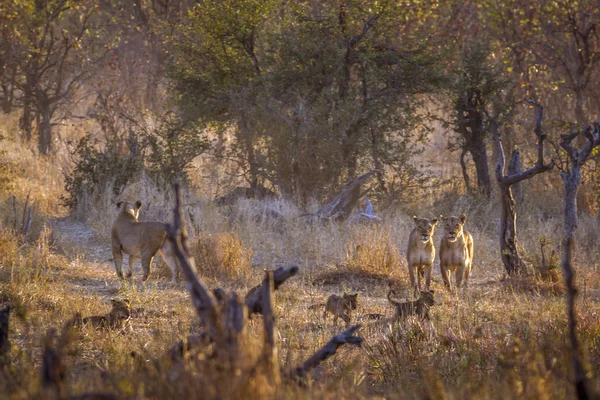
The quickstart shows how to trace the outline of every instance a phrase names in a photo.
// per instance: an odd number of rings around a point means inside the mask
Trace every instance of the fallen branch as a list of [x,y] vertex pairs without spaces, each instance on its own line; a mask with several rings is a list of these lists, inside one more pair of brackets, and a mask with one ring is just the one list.
[[[265,282],[267,278],[264,279],[262,283],[251,289],[246,296],[245,301],[246,307],[247,305],[249,315],[256,313],[263,314],[263,305],[266,287]],[[286,267],[281,267],[274,271],[273,272],[273,290],[275,290],[288,279],[297,274],[300,266],[294,265]]]
[[336,196],[334,200],[320,208],[315,214],[321,219],[341,221],[345,220],[350,216],[352,211],[357,205],[361,196],[361,185],[367,181],[370,177],[380,171],[376,169],[368,172],[350,181],[341,192]]
[[10,363],[9,354],[10,348],[10,344],[8,335],[9,331],[9,320],[11,308],[10,304],[5,304],[0,311],[0,368]]
[[363,337],[353,336],[353,335],[362,325],[354,325],[345,331],[335,336],[324,346],[303,363],[302,366],[297,367],[293,372],[293,375],[298,378],[305,378],[308,372],[318,366],[318,365],[332,356],[336,353],[339,347],[345,344],[361,345],[363,341]]
[[264,340],[263,355],[266,369],[272,381],[272,384],[279,382],[279,368],[277,362],[277,351],[275,341],[275,320],[272,303],[272,295],[274,291],[274,273],[271,271],[265,271],[265,278],[263,282],[262,297],[263,324],[264,330]]

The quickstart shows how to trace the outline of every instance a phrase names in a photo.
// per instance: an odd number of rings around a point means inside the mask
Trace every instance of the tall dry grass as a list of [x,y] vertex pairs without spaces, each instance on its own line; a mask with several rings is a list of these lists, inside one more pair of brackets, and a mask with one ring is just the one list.
[[[110,297],[131,299],[133,314],[126,331],[98,331],[88,328],[77,331],[65,360],[68,368],[66,383],[68,394],[96,391],[112,392],[119,398],[356,398],[537,398],[560,399],[573,397],[563,297],[542,291],[543,281],[530,281],[525,288],[501,279],[504,273],[498,252],[498,200],[487,201],[454,193],[434,193],[418,207],[376,210],[385,222],[369,226],[348,223],[306,224],[297,216],[318,209],[315,203],[302,210],[285,200],[256,201],[244,199],[231,206],[220,208],[212,203],[213,192],[198,184],[184,191],[185,214],[200,275],[213,287],[219,286],[242,293],[262,279],[263,269],[291,262],[300,265],[301,273],[276,291],[276,303],[278,360],[284,372],[303,361],[342,328],[322,318],[322,310],[310,311],[309,306],[323,302],[331,293],[358,291],[360,303],[353,320],[363,323],[364,346],[359,349],[344,348],[312,373],[307,385],[300,387],[291,381],[272,386],[263,373],[247,374],[246,367],[238,374],[196,360],[210,359],[210,347],[187,359],[182,366],[154,365],[169,347],[199,327],[184,285],[171,286],[164,278],[154,277],[146,283],[117,281],[110,260],[96,260],[86,256],[88,244],[51,231],[59,228],[48,220],[63,213],[59,203],[60,159],[40,159],[19,141],[12,141],[13,153],[32,161],[18,175],[16,194],[20,208],[29,187],[49,196],[36,197],[35,234],[25,239],[12,229],[13,213],[8,192],[0,203],[0,299],[16,306],[11,321],[11,367],[0,381],[0,392],[10,399],[39,398],[41,343],[47,328],[60,327],[78,311],[85,316],[106,314],[110,309]],[[409,287],[405,261],[406,240],[413,226],[412,215],[431,216],[467,213],[467,228],[474,236],[476,250],[471,288],[454,294],[444,291],[436,261],[433,286],[437,304],[431,309],[431,321],[409,320],[394,322],[385,295],[390,287]],[[580,334],[595,389],[600,387],[595,373],[600,367],[600,280],[598,276],[598,224],[594,218],[580,219],[576,262],[580,295],[578,305]],[[172,205],[171,186],[160,187],[143,175],[115,198],[111,186],[82,199],[78,217],[96,232],[98,247],[109,249],[110,225],[117,212],[115,202],[122,199],[143,200],[142,219],[170,221]],[[539,236],[549,237],[555,250],[561,241],[560,194],[541,192],[534,186],[526,188],[526,201],[519,209],[518,227],[523,254],[534,268],[539,258]],[[259,316],[248,323],[244,362],[252,366],[258,357],[262,335],[262,321]],[[366,313],[385,314],[384,320],[374,321],[362,319]],[[438,244],[442,233],[438,226],[433,240]],[[409,289],[399,295],[411,296]]]

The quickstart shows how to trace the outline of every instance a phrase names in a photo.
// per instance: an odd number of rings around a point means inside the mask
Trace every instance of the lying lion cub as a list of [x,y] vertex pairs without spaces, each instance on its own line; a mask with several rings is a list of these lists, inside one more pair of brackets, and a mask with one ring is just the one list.
[[429,312],[430,307],[435,304],[434,295],[435,291],[421,291],[419,299],[408,302],[400,302],[394,301],[391,297],[391,295],[396,293],[392,290],[390,290],[387,296],[388,300],[396,309],[395,319],[405,318],[412,315],[415,315],[421,318],[430,319]]
[[80,326],[90,324],[97,329],[116,329],[114,328],[122,329],[131,315],[130,301],[127,299],[121,300],[111,299],[112,309],[108,314],[100,316],[93,316],[82,318],[81,314],[77,314],[74,319],[74,326]]
[[337,324],[337,319],[340,318],[348,325],[350,323],[352,311],[357,309],[357,293],[353,294],[345,294],[344,292],[343,297],[333,294],[328,298],[323,315],[324,319],[329,311],[334,317],[334,324]]
[[126,277],[131,277],[134,263],[141,258],[143,273],[143,281],[147,280],[151,273],[151,264],[156,253],[160,252],[163,259],[170,267],[172,274],[172,282],[176,282],[178,269],[171,245],[167,238],[166,224],[159,222],[138,222],[139,211],[143,203],[139,200],[134,204],[125,201],[117,203],[120,211],[112,227],[112,250],[116,271],[119,278],[123,279],[122,266],[123,253],[129,254],[129,269]]

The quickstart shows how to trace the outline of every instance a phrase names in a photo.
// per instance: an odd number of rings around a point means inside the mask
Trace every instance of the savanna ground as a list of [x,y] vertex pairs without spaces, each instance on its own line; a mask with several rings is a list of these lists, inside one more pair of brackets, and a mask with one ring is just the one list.
[[[345,346],[312,373],[306,387],[288,381],[272,386],[265,380],[242,373],[224,376],[200,369],[189,359],[183,369],[154,368],[152,361],[199,326],[185,284],[170,285],[168,268],[155,260],[153,277],[142,284],[139,262],[132,282],[120,282],[115,276],[109,241],[110,225],[117,211],[109,195],[89,201],[80,217],[66,215],[60,204],[63,187],[61,168],[67,163],[59,157],[38,158],[17,140],[3,140],[4,156],[15,164],[12,188],[2,199],[0,239],[0,300],[14,305],[10,326],[11,362],[2,376],[1,391],[10,399],[39,398],[42,341],[48,328],[61,328],[77,311],[86,316],[108,313],[111,298],[129,298],[132,302],[133,314],[125,331],[96,331],[90,326],[78,331],[67,356],[67,393],[76,394],[93,391],[110,392],[121,398],[229,397],[242,398],[569,398],[574,396],[564,300],[560,286],[535,277],[506,280],[498,252],[498,203],[452,194],[437,203],[423,201],[423,209],[380,211],[383,223],[369,226],[349,223],[309,225],[295,217],[305,212],[282,200],[258,201],[242,199],[232,206],[217,207],[199,186],[185,189],[185,210],[192,248],[201,277],[209,287],[221,287],[244,294],[263,279],[263,269],[292,264],[300,265],[300,272],[275,293],[278,357],[283,371],[289,370],[307,358],[344,327],[322,317],[322,309],[309,310],[309,306],[324,302],[331,293],[359,292],[359,306],[353,321],[364,324],[358,334],[365,339],[361,347]],[[470,287],[453,295],[444,290],[436,261],[433,285],[438,303],[431,311],[431,322],[414,319],[392,324],[393,311],[385,297],[391,287],[402,297],[410,296],[404,249],[412,224],[412,213],[425,216],[467,213],[467,229],[473,234],[476,252]],[[595,388],[600,389],[595,372],[600,365],[600,296],[598,226],[595,219],[582,217],[578,232],[578,253],[575,258],[580,294],[577,305],[580,338]],[[551,239],[547,255],[560,244],[562,228],[560,201],[543,198],[543,183],[531,187],[519,212],[519,230],[523,253],[533,272],[540,264],[539,237]],[[173,204],[171,187],[158,188],[142,177],[138,183],[128,186],[121,198],[144,201],[140,219],[170,221]],[[33,207],[33,226],[25,238],[18,233],[24,198],[30,190]],[[248,327],[250,361],[257,354],[262,333],[262,318],[254,316]],[[368,322],[360,317],[368,313],[386,314],[386,320]],[[269,218],[268,209],[281,213],[283,220]],[[442,231],[438,228],[435,235],[436,248]],[[16,198],[16,212],[9,194]]]

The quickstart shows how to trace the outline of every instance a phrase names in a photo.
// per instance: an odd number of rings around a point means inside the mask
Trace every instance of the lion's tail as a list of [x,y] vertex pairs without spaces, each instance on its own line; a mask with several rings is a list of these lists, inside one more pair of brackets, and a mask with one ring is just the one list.
[[395,290],[390,290],[387,295],[387,298],[390,303],[394,305],[398,305],[399,303],[391,298],[392,293],[393,294],[395,295],[397,294],[393,291]]
[[308,308],[308,310],[313,310],[318,309],[324,307],[325,307],[325,303],[318,303],[316,304],[310,305]]

